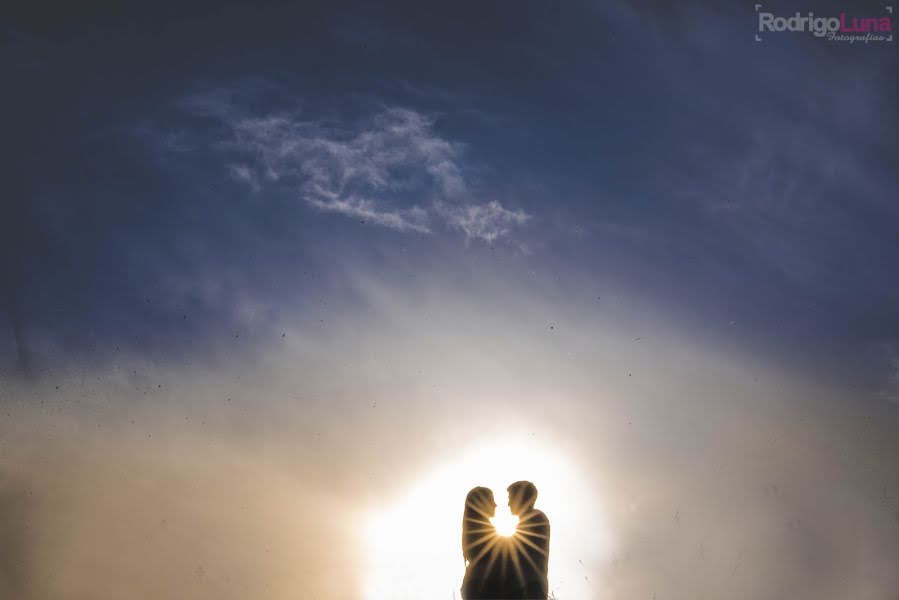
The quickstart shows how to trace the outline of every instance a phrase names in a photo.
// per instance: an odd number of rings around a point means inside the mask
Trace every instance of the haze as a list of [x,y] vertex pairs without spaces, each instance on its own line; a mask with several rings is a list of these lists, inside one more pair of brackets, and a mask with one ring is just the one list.
[[464,498],[471,486],[491,485],[502,505],[505,484],[533,478],[553,528],[549,579],[556,599],[889,599],[899,595],[899,307],[895,43],[848,45],[787,31],[755,43],[756,13],[734,3],[488,3],[475,5],[213,6],[180,9],[20,8],[3,25],[7,184],[0,226],[0,597],[27,600],[192,598],[453,599],[463,574],[459,536]]

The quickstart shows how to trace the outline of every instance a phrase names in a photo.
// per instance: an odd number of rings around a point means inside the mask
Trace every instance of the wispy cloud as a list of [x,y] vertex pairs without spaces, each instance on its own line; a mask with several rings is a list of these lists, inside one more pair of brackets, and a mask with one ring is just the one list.
[[466,238],[492,242],[526,223],[532,217],[520,209],[509,209],[496,200],[481,202],[474,200],[476,194],[465,175],[471,168],[465,161],[464,144],[446,139],[436,132],[433,117],[406,108],[388,107],[373,116],[350,123],[303,119],[299,111],[286,111],[256,114],[244,109],[234,92],[220,90],[188,97],[180,105],[192,115],[218,120],[222,127],[212,146],[228,158],[228,171],[232,178],[259,193],[269,186],[294,186],[307,204],[320,211],[341,214],[359,221],[404,232],[433,233],[436,226],[463,232]]
[[470,239],[480,239],[491,242],[507,234],[515,227],[523,225],[530,219],[530,215],[520,210],[513,210],[507,209],[494,200],[484,204],[453,205],[445,203],[438,204],[438,210],[448,225],[461,231]]
[[422,233],[429,233],[430,229],[428,225],[428,212],[422,208],[418,206],[403,210],[386,210],[378,206],[371,199],[354,197],[346,198],[335,197],[329,200],[322,200],[315,198],[307,198],[308,202],[313,206],[323,211],[329,211],[360,219],[364,223],[368,222],[402,231],[414,231]]
[[256,192],[260,191],[261,186],[254,172],[250,168],[243,164],[233,164],[228,166],[229,173],[233,179],[246,183],[249,186]]

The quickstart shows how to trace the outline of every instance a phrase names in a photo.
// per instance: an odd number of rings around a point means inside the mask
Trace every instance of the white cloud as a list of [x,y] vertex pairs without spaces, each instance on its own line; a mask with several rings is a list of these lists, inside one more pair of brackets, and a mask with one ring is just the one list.
[[239,164],[230,164],[228,168],[229,173],[233,179],[243,182],[250,186],[254,192],[260,191],[261,187],[255,174],[247,165]]
[[309,199],[311,205],[323,211],[337,212],[347,216],[359,218],[364,221],[402,231],[414,231],[422,233],[431,233],[428,224],[428,213],[420,207],[416,206],[406,210],[386,211],[377,207],[375,203],[368,199],[352,197],[354,198],[340,198],[329,201],[322,201],[315,199]]
[[304,201],[320,211],[336,213],[365,222],[405,232],[432,233],[437,223],[464,233],[467,238],[491,242],[510,233],[531,217],[522,211],[507,209],[498,202],[477,203],[471,200],[473,193],[466,178],[462,144],[448,140],[435,132],[433,118],[416,111],[397,107],[387,108],[370,118],[347,126],[322,120],[303,120],[298,112],[279,112],[261,115],[252,114],[239,107],[230,92],[218,91],[188,98],[180,105],[193,115],[220,120],[225,134],[215,142],[216,149],[229,156],[228,172],[233,179],[249,186],[256,192],[274,184],[295,186]]
[[482,204],[474,204],[454,205],[442,203],[437,206],[439,212],[449,226],[461,230],[470,239],[479,239],[490,242],[508,234],[512,228],[523,225],[530,219],[529,215],[520,210],[511,210],[504,208],[498,201],[492,201]]

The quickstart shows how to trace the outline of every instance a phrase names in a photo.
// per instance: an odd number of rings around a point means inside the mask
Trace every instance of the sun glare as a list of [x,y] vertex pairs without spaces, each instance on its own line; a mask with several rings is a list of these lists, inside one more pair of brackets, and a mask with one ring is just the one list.
[[497,508],[496,516],[491,519],[490,520],[499,535],[506,537],[514,535],[519,521],[519,518],[511,513],[508,509]]
[[506,488],[515,481],[525,479],[533,481],[538,489],[537,507],[546,513],[551,523],[549,570],[550,587],[557,597],[578,598],[591,596],[584,565],[597,564],[609,551],[608,531],[603,522],[602,503],[596,492],[568,461],[551,447],[539,447],[529,438],[473,446],[453,460],[437,464],[417,481],[411,483],[393,504],[373,514],[368,527],[367,570],[364,593],[365,600],[384,600],[403,597],[425,600],[458,597],[464,569],[461,547],[461,523],[466,494],[472,487],[485,486],[493,489],[497,510],[492,521],[502,535],[513,535],[518,519],[509,512]]

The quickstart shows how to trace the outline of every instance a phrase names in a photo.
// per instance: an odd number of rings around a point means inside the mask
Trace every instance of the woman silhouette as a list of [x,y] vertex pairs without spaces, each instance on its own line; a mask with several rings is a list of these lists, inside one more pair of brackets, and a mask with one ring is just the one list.
[[496,505],[492,491],[484,486],[471,489],[466,498],[462,527],[462,552],[466,568],[461,590],[462,600],[481,600],[502,598],[502,583],[497,572],[500,538],[490,519],[495,515]]

